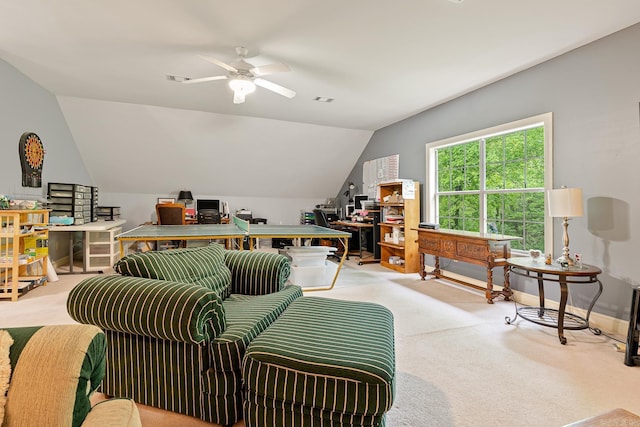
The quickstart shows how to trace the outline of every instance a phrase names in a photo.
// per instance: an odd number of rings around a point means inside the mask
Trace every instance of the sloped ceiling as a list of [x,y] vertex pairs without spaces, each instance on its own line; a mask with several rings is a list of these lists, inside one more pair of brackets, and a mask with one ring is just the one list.
[[[397,2],[382,0],[245,0],[241,1],[201,0],[22,0],[0,2],[0,57],[58,97],[72,133],[96,185],[113,191],[164,193],[170,188],[205,186],[209,195],[224,181],[225,194],[285,195],[296,197],[336,195],[373,131],[639,22],[640,0],[535,0],[412,0]],[[193,77],[224,74],[223,70],[198,55],[212,56],[227,62],[235,59],[235,46],[246,46],[254,66],[284,61],[292,72],[269,75],[267,79],[298,92],[292,100],[260,88],[241,105],[232,104],[232,93],[224,81],[185,85],[167,80],[166,74]],[[317,96],[336,98],[331,104],[313,101]]]
[[128,104],[69,97],[59,97],[59,102],[87,168],[101,191],[136,193],[175,193],[182,189],[189,189],[195,194],[254,196],[323,198],[335,196],[373,132],[258,118],[226,115],[134,104]]

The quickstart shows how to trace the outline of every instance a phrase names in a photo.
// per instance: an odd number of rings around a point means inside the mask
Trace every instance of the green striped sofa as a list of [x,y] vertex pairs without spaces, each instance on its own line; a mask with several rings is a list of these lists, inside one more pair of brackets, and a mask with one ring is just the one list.
[[[106,345],[104,332],[94,326],[73,324],[10,328],[0,331],[0,423],[3,427],[26,426],[94,427],[103,426],[138,427],[142,425],[136,403],[129,399],[114,399],[104,400],[92,406],[90,398],[100,384],[105,373],[105,357]],[[5,359],[7,355],[10,363],[10,377],[4,377]],[[4,404],[4,382],[9,378],[8,391]]]
[[113,267],[120,275],[95,276],[84,280],[71,291],[67,303],[68,312],[74,320],[103,327],[107,338],[107,371],[102,390],[108,395],[127,396],[143,404],[200,418],[209,422],[228,425],[242,419],[242,389],[241,366],[247,346],[279,316],[291,302],[302,296],[301,287],[285,284],[291,271],[287,257],[274,253],[226,250],[218,243],[205,247],[133,254],[124,257]]
[[377,304],[365,302],[347,301],[305,296],[292,302],[284,313],[264,332],[251,342],[246,352],[243,364],[243,376],[245,383],[244,421],[246,427],[280,426],[301,427],[384,426],[386,413],[392,406],[395,391],[395,358],[393,316],[389,310]]

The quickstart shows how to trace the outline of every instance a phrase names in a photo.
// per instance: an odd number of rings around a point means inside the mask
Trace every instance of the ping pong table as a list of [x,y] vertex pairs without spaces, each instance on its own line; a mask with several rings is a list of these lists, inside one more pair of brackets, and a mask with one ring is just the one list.
[[[279,238],[294,239],[294,245],[301,245],[303,239],[309,239],[318,238],[339,240],[345,249],[330,286],[326,287],[304,287],[304,291],[329,290],[333,288],[341,269],[348,254],[348,243],[351,233],[314,225],[279,225],[253,224],[233,216],[231,223],[227,224],[168,225],[142,225],[116,236],[120,244],[120,255],[125,256],[125,242],[157,242],[169,240],[179,241],[200,240],[216,240],[223,239],[227,241],[227,247],[231,247],[234,242],[241,242],[246,236],[249,240],[249,249],[253,251],[255,238]],[[242,249],[243,245],[239,243],[238,247]]]

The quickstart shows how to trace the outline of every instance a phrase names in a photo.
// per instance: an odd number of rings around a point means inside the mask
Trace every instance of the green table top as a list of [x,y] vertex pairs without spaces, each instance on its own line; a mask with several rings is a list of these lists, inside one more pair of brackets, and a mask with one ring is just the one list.
[[197,224],[195,225],[143,225],[116,236],[120,240],[176,240],[230,238],[240,238],[247,236],[258,238],[350,238],[352,233],[313,225],[281,225],[251,224],[248,233],[232,224]]

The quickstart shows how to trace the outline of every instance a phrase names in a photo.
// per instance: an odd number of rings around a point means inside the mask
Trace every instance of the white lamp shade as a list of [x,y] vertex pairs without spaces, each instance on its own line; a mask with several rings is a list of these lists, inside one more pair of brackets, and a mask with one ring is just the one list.
[[549,211],[549,215],[552,217],[578,217],[583,216],[583,205],[582,188],[560,188],[560,189],[547,190],[547,203]]

